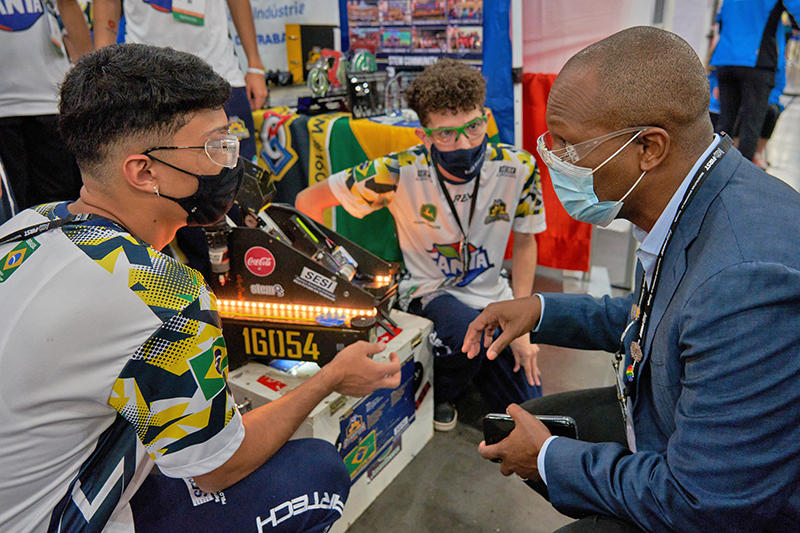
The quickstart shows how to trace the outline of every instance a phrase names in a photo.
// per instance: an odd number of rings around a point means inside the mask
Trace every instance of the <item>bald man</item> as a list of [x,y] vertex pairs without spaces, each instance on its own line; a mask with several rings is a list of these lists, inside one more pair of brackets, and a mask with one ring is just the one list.
[[[551,89],[546,116],[549,131],[539,139],[539,151],[548,167],[559,199],[574,218],[603,225],[618,217],[632,221],[638,241],[639,277],[634,293],[626,297],[594,299],[586,295],[544,294],[491,305],[470,325],[463,350],[476,353],[482,335],[502,327],[502,334],[487,348],[489,358],[522,333],[532,331],[532,342],[618,353],[619,401],[615,387],[549,396],[507,409],[517,427],[499,444],[478,447],[483,458],[500,458],[503,475],[517,474],[549,499],[556,509],[578,519],[562,531],[724,531],[729,532],[800,531],[800,312],[800,194],[743,158],[727,138],[714,135],[708,115],[708,86],[701,62],[687,42],[668,32],[648,26],[624,30],[581,51],[566,64]],[[577,422],[580,441],[552,435],[531,413],[571,415]]]

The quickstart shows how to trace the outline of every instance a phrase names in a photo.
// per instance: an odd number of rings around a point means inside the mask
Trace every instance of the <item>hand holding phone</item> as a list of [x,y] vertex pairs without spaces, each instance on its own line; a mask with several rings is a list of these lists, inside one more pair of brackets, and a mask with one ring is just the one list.
[[[496,444],[507,437],[515,427],[515,422],[511,416],[504,414],[489,414],[484,417],[483,422],[484,438],[486,445]],[[552,435],[577,439],[578,435],[577,426],[573,418],[566,416],[542,415],[535,415],[548,429]],[[501,459],[490,459],[494,462],[501,462]]]

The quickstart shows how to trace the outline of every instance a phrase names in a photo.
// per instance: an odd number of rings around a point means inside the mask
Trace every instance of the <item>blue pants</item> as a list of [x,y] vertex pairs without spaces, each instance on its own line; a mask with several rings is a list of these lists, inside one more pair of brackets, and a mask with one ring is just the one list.
[[254,122],[246,89],[245,87],[233,87],[231,96],[223,108],[230,119],[236,117],[243,123],[249,133],[249,137],[240,139],[240,156],[248,161],[252,162],[253,158],[256,154],[256,143],[255,139],[257,134],[255,130]]
[[464,391],[471,380],[492,409],[497,412],[505,412],[506,407],[512,403],[519,403],[542,396],[541,386],[530,386],[525,377],[524,369],[514,372],[514,357],[509,347],[503,350],[495,360],[491,361],[486,358],[486,349],[482,347],[479,355],[470,360],[461,350],[469,324],[480,314],[480,310],[474,309],[462,303],[452,295],[444,294],[433,299],[423,308],[420,298],[413,300],[409,307],[409,312],[431,320],[434,324],[434,330],[441,346],[434,346],[434,397],[436,403],[447,401],[452,402]]
[[261,467],[239,482],[211,496],[196,490],[195,499],[185,480],[158,475],[150,475],[134,496],[131,502],[136,533],[183,533],[187,531],[198,533],[216,533],[222,531],[232,533],[315,532],[324,533],[340,516],[350,488],[349,474],[339,454],[333,445],[318,439],[302,439],[289,441]]

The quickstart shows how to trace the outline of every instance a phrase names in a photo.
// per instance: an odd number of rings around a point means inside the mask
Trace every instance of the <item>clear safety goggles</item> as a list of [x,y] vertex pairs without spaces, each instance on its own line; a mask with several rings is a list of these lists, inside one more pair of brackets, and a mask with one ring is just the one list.
[[555,160],[562,162],[569,163],[575,163],[586,156],[599,145],[609,140],[626,134],[635,133],[639,133],[653,126],[639,126],[627,128],[599,137],[576,144],[569,144],[563,147],[554,149],[554,142],[549,130],[539,137],[537,143],[537,149],[543,160],[546,165],[553,166]]
[[204,149],[206,154],[212,162],[223,167],[234,168],[238,164],[240,142],[237,137],[230,135],[224,135],[210,137],[203,146],[163,146],[151,148],[143,152],[145,156],[154,151],[161,150],[196,149]]

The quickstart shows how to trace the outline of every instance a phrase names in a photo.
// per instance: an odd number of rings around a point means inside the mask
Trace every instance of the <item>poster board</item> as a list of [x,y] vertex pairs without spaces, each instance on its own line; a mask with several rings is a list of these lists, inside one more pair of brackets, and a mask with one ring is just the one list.
[[451,57],[460,59],[479,67],[482,63],[484,42],[483,35],[484,0],[434,0],[428,1],[406,0],[345,0],[349,49],[365,49],[375,54],[380,68],[394,68],[423,67],[433,63],[440,57]]

